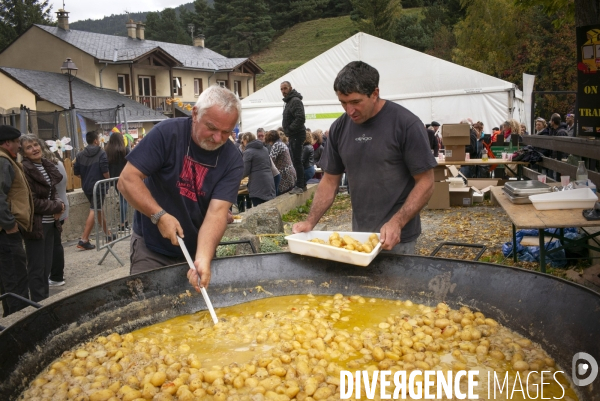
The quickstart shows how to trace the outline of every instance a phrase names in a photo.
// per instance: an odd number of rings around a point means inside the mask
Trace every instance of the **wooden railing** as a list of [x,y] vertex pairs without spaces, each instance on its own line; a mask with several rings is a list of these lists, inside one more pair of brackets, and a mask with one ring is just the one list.
[[[564,137],[546,136],[528,135],[523,137],[523,143],[538,148],[556,151],[581,157],[587,159],[586,163],[588,170],[588,178],[598,187],[600,187],[600,173],[593,171],[600,167],[598,164],[600,159],[600,138]],[[536,165],[544,168],[552,170],[562,175],[568,175],[574,178],[576,174],[577,166],[555,159],[544,157],[542,161]],[[524,168],[524,175],[531,179],[537,179],[538,172],[528,168]]]
[[138,103],[142,104],[149,108],[162,113],[173,113],[173,108],[171,104],[167,104],[167,100],[170,97],[158,96],[136,96],[135,99]]

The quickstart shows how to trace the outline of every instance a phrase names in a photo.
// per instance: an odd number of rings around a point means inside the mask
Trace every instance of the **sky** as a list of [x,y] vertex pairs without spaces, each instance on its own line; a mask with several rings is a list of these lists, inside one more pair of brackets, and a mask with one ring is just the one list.
[[[169,7],[173,8],[185,3],[189,3],[191,0],[100,0],[64,0],[65,8],[69,13],[69,21],[72,22],[88,19],[99,19],[112,14],[121,14],[126,12],[155,11],[159,11]],[[52,13],[54,20],[56,17],[55,12],[59,9],[63,8],[63,0],[50,0],[48,4],[52,5]]]

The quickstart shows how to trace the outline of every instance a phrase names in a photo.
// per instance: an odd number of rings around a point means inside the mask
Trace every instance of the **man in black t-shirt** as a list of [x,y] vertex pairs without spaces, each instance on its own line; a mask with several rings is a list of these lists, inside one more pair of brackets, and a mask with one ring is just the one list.
[[421,232],[419,213],[433,193],[433,169],[437,163],[431,151],[424,125],[413,113],[401,106],[379,98],[379,75],[376,69],[363,62],[358,61],[350,63],[340,71],[334,82],[334,89],[346,113],[336,120],[331,126],[328,143],[323,152],[321,166],[325,174],[319,185],[307,220],[293,225],[294,233],[311,231],[333,202],[341,175],[345,170],[352,190],[351,197],[353,216],[353,231],[368,232],[379,232],[383,250],[407,254],[414,253],[416,240]]
[[213,85],[202,93],[192,111],[192,118],[175,118],[166,120],[155,126],[127,157],[128,162],[119,179],[118,188],[135,210],[131,247],[131,274],[186,261],[178,244],[177,236],[182,237],[196,267],[196,271],[188,270],[188,279],[198,292],[198,275],[201,280],[200,286],[206,287],[210,280],[210,262],[226,228],[229,208],[236,199],[243,172],[243,163],[241,155],[229,137],[239,119],[241,108],[239,98],[227,89]]

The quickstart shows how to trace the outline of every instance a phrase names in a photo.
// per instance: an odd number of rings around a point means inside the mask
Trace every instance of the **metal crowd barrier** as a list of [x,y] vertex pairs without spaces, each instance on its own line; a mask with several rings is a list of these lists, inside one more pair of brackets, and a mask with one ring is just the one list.
[[94,224],[96,247],[97,251],[106,250],[98,264],[102,264],[108,254],[111,253],[123,267],[125,265],[117,255],[112,248],[117,242],[127,239],[131,236],[134,210],[116,188],[118,180],[118,177],[97,181],[93,189],[93,204],[95,216],[95,226]]

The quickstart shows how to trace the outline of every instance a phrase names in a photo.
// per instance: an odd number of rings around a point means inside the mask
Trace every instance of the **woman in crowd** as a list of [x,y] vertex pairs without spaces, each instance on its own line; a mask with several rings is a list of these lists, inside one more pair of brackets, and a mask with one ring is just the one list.
[[[285,144],[289,151],[290,146],[289,144],[289,140],[287,136],[286,136],[282,130],[278,131],[277,130],[280,140],[281,140],[283,144]],[[266,144],[266,141],[265,142]]]
[[62,245],[62,227],[69,214],[69,205],[66,191],[67,179],[67,174],[62,162],[56,154],[50,151],[45,143],[41,142],[43,149],[43,157],[51,162],[55,165],[62,176],[62,179],[56,186],[57,195],[63,203],[65,208],[58,221],[60,230],[58,225],[54,225],[54,232],[53,253],[51,271],[48,282],[50,286],[61,286],[65,284],[64,277],[64,249]]
[[535,134],[538,135],[549,135],[549,132],[547,126],[546,120],[540,117],[538,117],[535,121],[535,130],[536,130]]
[[324,147],[323,146],[323,135],[322,130],[318,129],[311,133],[313,145],[312,144],[314,151],[314,161],[316,166],[319,166],[320,158],[321,158]]
[[312,144],[312,138],[310,134],[307,134],[303,147],[302,152],[301,159],[304,171],[305,182],[308,182],[308,180],[312,179],[315,173],[314,150]]
[[517,120],[513,119],[509,119],[503,123],[502,128],[505,142],[510,142],[513,140],[512,135],[516,135],[518,143],[522,142],[522,138],[520,134],[521,129],[520,124]]
[[292,163],[288,147],[283,143],[278,132],[274,130],[270,130],[265,136],[265,143],[266,143],[272,146],[270,156],[281,175],[281,178],[277,189],[276,190],[277,195],[285,193],[291,190],[294,186],[296,182],[296,173]]
[[[320,167],[320,161],[324,147],[323,144],[323,135],[322,130],[318,129],[311,133],[312,137],[314,153],[314,161],[316,167]],[[314,178],[321,179],[322,177],[322,173],[315,173]]]
[[[125,158],[129,152],[125,146],[123,135],[120,133],[116,132],[111,134],[108,144],[105,147],[105,151],[107,155],[109,167],[109,174],[111,178],[119,177],[127,162]],[[120,222],[119,231],[124,231],[129,228],[127,215],[128,203],[120,193]],[[115,184],[115,191],[116,189],[116,182]]]
[[34,214],[32,231],[23,233],[25,242],[30,296],[32,301],[38,302],[49,297],[49,278],[52,266],[55,228],[62,230],[58,220],[65,209],[63,202],[57,198],[56,185],[64,178],[53,163],[43,158],[41,141],[34,134],[27,134],[20,137],[23,160],[22,165],[31,190],[34,203]]
[[252,133],[248,132],[242,135],[242,140],[244,168],[244,177],[249,177],[248,184],[248,191],[253,208],[267,201],[275,198],[276,194],[269,153],[262,142],[256,139],[256,136]]

